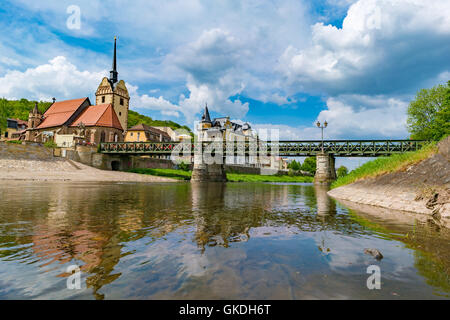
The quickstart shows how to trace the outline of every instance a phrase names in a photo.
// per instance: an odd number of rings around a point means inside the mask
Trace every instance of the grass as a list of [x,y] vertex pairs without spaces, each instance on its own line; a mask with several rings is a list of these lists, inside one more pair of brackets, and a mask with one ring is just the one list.
[[145,174],[149,175],[167,177],[182,180],[190,180],[191,176],[191,172],[189,171],[178,170],[172,169],[153,169],[148,168],[144,169],[132,169],[128,171],[141,174]]
[[[228,181],[235,182],[312,182],[314,178],[306,176],[289,176],[285,175],[281,176],[275,175],[265,175],[247,174],[227,173],[227,177]],[[191,175],[192,171],[187,171],[171,169],[132,169],[128,171],[130,172],[159,176],[167,177],[182,180],[190,180]]]
[[298,182],[305,182],[309,183],[313,181],[313,177],[305,176],[299,176],[277,175],[267,175],[245,174],[227,173],[227,177],[228,181],[237,182]]
[[436,142],[433,142],[416,151],[392,155],[388,157],[381,157],[374,160],[370,161],[355,169],[345,176],[337,179],[331,186],[332,189],[355,182],[362,179],[376,177],[387,173],[400,171],[404,170],[411,165],[426,159],[437,152]]

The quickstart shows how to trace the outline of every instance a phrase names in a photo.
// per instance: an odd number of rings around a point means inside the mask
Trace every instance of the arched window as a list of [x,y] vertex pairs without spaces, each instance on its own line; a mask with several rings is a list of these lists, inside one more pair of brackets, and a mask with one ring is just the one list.
[[100,143],[101,143],[105,142],[106,138],[106,135],[104,131],[102,131],[100,137]]
[[118,142],[118,134],[116,134],[118,133],[114,134],[114,142]]

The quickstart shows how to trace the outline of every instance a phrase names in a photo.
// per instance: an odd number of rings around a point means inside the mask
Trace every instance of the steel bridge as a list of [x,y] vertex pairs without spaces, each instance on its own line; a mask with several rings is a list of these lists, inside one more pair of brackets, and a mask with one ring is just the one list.
[[[419,140],[324,140],[323,143],[319,140],[305,140],[303,141],[297,141],[259,142],[259,146],[253,143],[235,143],[234,146],[227,146],[225,142],[222,144],[224,156],[231,151],[236,155],[250,154],[254,155],[259,154],[266,155],[270,152],[278,153],[279,156],[288,157],[314,156],[322,152],[322,151],[335,157],[373,157],[386,156],[394,154],[415,151],[419,149],[429,141]],[[215,142],[197,142],[191,143],[169,142],[111,142],[100,144],[99,152],[106,154],[147,155],[170,155],[174,150],[180,152],[181,156],[185,147],[193,156],[196,151],[203,150]]]

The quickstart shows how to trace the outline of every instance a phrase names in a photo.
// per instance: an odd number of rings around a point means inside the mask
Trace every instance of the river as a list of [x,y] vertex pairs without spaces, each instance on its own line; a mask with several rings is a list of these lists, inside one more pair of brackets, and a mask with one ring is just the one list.
[[[373,209],[367,211],[350,209],[328,197],[326,188],[305,184],[239,183],[213,184],[167,183],[163,184],[43,182],[2,182],[0,189],[0,299],[408,299],[412,298],[435,299],[448,299],[450,295],[450,232],[431,223],[406,215],[400,219],[384,218],[386,214]],[[81,289],[67,289],[68,267],[75,265],[80,268]],[[369,290],[367,286],[368,268],[374,265],[380,268],[381,288]],[[364,252],[364,248],[377,248],[385,257],[379,261]]]

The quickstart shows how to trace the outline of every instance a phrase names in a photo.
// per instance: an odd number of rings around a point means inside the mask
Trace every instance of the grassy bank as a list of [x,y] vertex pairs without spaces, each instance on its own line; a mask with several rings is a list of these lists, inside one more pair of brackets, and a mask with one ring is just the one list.
[[[247,174],[227,173],[227,177],[229,181],[234,182],[300,182],[312,182],[314,178],[305,176],[289,176],[285,175],[281,176],[275,175],[261,175]],[[129,172],[152,175],[156,176],[160,176],[173,178],[181,180],[190,180],[191,175],[192,171],[188,171],[169,169],[133,169]]]
[[128,171],[130,172],[151,175],[156,176],[167,177],[182,180],[190,180],[191,176],[191,172],[189,171],[178,170],[172,169],[151,169],[147,168],[149,169],[132,169]]
[[349,174],[336,180],[331,186],[332,189],[355,182],[361,179],[367,178],[371,178],[388,173],[404,170],[411,165],[426,159],[437,152],[436,142],[433,142],[419,150],[418,151],[392,155],[388,157],[381,157],[366,163],[350,172]]

